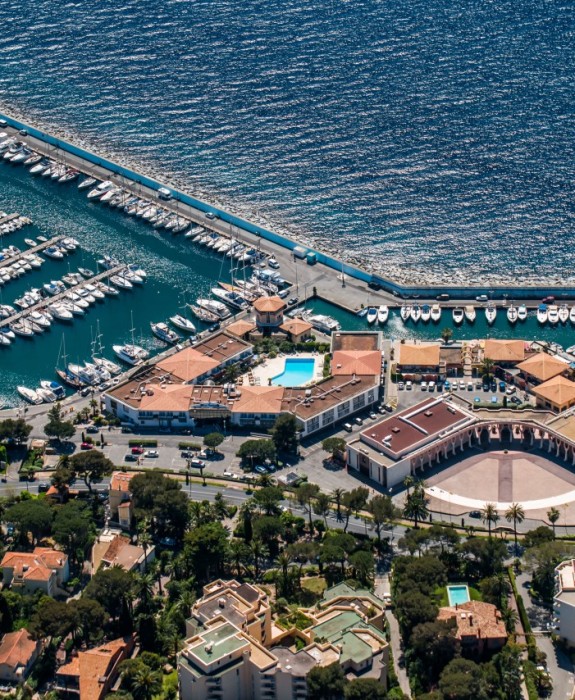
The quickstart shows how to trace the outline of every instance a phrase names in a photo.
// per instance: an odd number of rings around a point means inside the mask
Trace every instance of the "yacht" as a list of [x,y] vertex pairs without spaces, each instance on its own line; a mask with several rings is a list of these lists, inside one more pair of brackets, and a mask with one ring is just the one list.
[[192,321],[181,315],[177,314],[169,319],[172,324],[178,328],[188,333],[196,333],[196,328]]
[[30,312],[26,315],[32,322],[37,324],[48,329],[51,325],[51,318],[47,315],[38,310]]
[[123,276],[115,275],[109,278],[109,282],[115,286],[121,289],[132,289],[134,284]]
[[198,306],[192,305],[188,305],[191,310],[198,319],[205,323],[215,323],[220,320],[219,316],[212,312]]
[[73,321],[73,313],[65,304],[61,303],[54,303],[48,307],[49,310],[53,317],[61,321]]
[[79,171],[72,169],[68,169],[58,180],[59,183],[65,183],[70,182],[74,180],[79,177]]
[[112,286],[105,284],[102,280],[95,282],[95,286],[107,296],[116,296],[119,294],[119,290]]
[[552,325],[556,325],[559,321],[559,316],[558,309],[557,305],[548,305],[547,312],[547,318],[548,322]]
[[104,292],[99,289],[99,288],[92,284],[88,283],[83,286],[83,290],[87,291],[89,294],[97,300],[104,300],[105,296]]
[[455,307],[452,311],[452,317],[453,321],[456,325],[460,325],[463,322],[464,318],[464,311],[463,309],[459,307]]
[[474,306],[472,305],[466,305],[464,309],[464,314],[466,321],[470,323],[474,323],[476,319],[476,310]]
[[527,317],[528,313],[527,308],[525,304],[522,304],[518,307],[517,312],[517,317],[518,321],[525,321]]
[[12,340],[15,339],[15,333],[7,326],[0,326],[0,335],[8,339],[8,340]]
[[97,260],[97,265],[102,268],[106,270],[111,269],[120,265],[120,261],[119,260],[108,255],[104,255],[103,257]]
[[115,187],[110,187],[112,188],[107,189],[100,198],[100,202],[104,203],[108,203],[112,198],[120,192],[119,188]]
[[509,323],[514,324],[517,322],[518,318],[518,312],[516,307],[512,304],[508,307],[507,312],[507,318]]
[[101,382],[100,376],[90,367],[84,366],[77,364],[71,363],[67,365],[68,373],[87,385],[96,386]]
[[544,324],[547,322],[548,314],[547,307],[545,304],[541,304],[538,306],[537,313],[537,320],[540,324]]
[[492,325],[495,322],[497,314],[497,309],[495,305],[490,301],[485,308],[485,314],[486,320],[488,325]]
[[378,323],[380,324],[384,324],[387,322],[389,315],[389,310],[387,306],[385,305],[380,305],[378,309],[377,315]]
[[424,304],[421,308],[421,318],[422,322],[426,323],[430,321],[431,315],[431,308],[428,304]]
[[432,322],[437,323],[441,320],[441,317],[442,313],[440,305],[436,303],[432,305],[431,310],[431,318]]
[[139,275],[128,268],[126,268],[119,272],[117,276],[120,276],[128,281],[133,284],[144,284],[144,278]]
[[78,270],[81,275],[86,278],[90,278],[94,276],[95,274],[94,272],[89,269],[81,267],[79,267]]
[[117,364],[106,358],[97,356],[93,356],[92,359],[94,364],[100,369],[104,369],[112,375],[117,375],[122,372],[122,368]]
[[66,290],[65,284],[60,281],[56,280],[52,280],[52,281],[43,285],[44,291],[51,296],[54,296],[61,293]]
[[87,189],[93,186],[98,181],[94,178],[92,177],[88,177],[84,179],[78,184],[78,189],[81,190]]
[[36,163],[31,167],[29,172],[33,175],[39,175],[43,173],[49,166],[49,161],[45,159],[41,159],[40,161]]
[[33,239],[27,238],[23,241],[30,247],[34,247],[37,245],[37,241],[36,241]]
[[23,386],[17,386],[17,390],[20,395],[27,401],[32,404],[38,405],[42,403],[43,399],[39,396],[37,392],[33,390]]
[[230,307],[241,311],[247,309],[249,305],[245,298],[237,292],[223,289],[218,287],[211,288],[211,293]]
[[87,385],[79,379],[68,372],[67,369],[56,369],[55,371],[57,376],[60,378],[63,383],[67,385],[76,390],[79,390]]
[[329,316],[321,314],[303,314],[301,317],[313,326],[317,330],[328,334],[341,329],[341,325],[336,320]]
[[411,309],[411,318],[413,322],[417,322],[420,320],[421,316],[421,309],[419,305],[420,304],[414,303]]
[[366,319],[367,317],[367,323],[370,325],[374,324],[378,318],[378,312],[376,307],[369,307],[368,309]]
[[48,388],[41,387],[36,390],[37,395],[41,398],[43,402],[50,403],[57,401],[58,397],[56,395],[52,390]]
[[139,364],[149,357],[148,351],[134,344],[127,344],[123,345],[113,345],[113,350],[120,359],[129,365],[134,366]]
[[64,254],[61,249],[54,246],[49,246],[43,250],[44,255],[48,257],[53,259],[60,260],[64,258]]
[[575,324],[575,306],[572,306],[569,313],[569,319],[570,323]]
[[197,301],[197,305],[202,309],[206,310],[211,313],[217,316],[218,320],[227,319],[231,314],[225,305],[221,302],[214,300],[210,299],[206,299],[198,298]]
[[0,328],[0,345],[3,346],[7,346],[11,345],[12,340],[4,333],[2,328]]
[[568,304],[562,304],[559,308],[558,313],[559,317],[559,321],[563,324],[567,323],[569,319],[569,309],[567,305]]
[[34,336],[34,332],[29,324],[27,324],[22,318],[20,320],[8,325],[11,331],[12,330],[15,334],[23,337],[30,338]]
[[161,322],[159,323],[150,323],[151,329],[153,334],[161,340],[171,344],[175,344],[179,342],[181,338],[177,333],[168,327],[166,323]]
[[58,383],[54,381],[43,380],[39,383],[41,388],[53,392],[58,400],[65,398],[65,391],[63,386]]
[[88,199],[98,199],[102,197],[106,193],[110,190],[116,186],[110,181],[106,181],[108,180],[102,182],[90,191],[87,195]]
[[36,153],[32,152],[28,159],[24,161],[24,166],[26,166],[30,167],[42,161],[43,157],[41,154]]

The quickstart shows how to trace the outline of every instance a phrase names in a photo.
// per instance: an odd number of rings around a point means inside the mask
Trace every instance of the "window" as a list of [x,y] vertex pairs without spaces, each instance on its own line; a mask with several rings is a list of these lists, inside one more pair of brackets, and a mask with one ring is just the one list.
[[324,413],[323,416],[323,425],[327,425],[332,423],[333,421],[334,423],[335,413],[334,409],[330,409]]
[[318,430],[320,426],[320,423],[319,416],[318,416],[311,419],[307,422],[307,433],[312,432]]

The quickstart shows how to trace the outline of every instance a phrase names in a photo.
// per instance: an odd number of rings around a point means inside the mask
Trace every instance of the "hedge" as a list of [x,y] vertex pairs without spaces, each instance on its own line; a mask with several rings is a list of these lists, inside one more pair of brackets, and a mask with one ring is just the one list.
[[202,446],[198,443],[186,442],[179,442],[178,445],[178,449],[183,450],[189,450],[200,451],[202,450]]
[[157,447],[158,443],[157,439],[130,439],[128,443],[128,447]]

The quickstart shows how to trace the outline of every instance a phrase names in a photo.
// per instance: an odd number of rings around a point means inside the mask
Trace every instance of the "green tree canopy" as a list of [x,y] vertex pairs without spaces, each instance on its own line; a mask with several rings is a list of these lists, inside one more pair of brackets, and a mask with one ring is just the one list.
[[410,639],[410,649],[420,662],[419,666],[424,673],[429,686],[434,686],[437,682],[439,675],[445,666],[459,654],[459,643],[455,636],[455,620],[448,621],[432,621],[416,625],[412,631]]
[[185,535],[184,548],[184,556],[189,574],[193,573],[198,581],[202,583],[222,575],[228,548],[228,532],[221,522],[217,521],[204,524],[196,527]]
[[344,694],[345,700],[385,700],[388,696],[382,683],[376,679],[368,678],[356,678],[347,684],[344,689]]
[[112,462],[99,450],[90,450],[74,454],[70,460],[70,467],[74,472],[82,477],[90,492],[93,483],[101,480],[103,477],[112,473],[114,466]]
[[4,516],[6,522],[13,523],[20,534],[21,542],[26,544],[30,536],[35,543],[41,536],[50,534],[54,514],[49,504],[43,499],[30,499],[18,502],[7,509]]
[[151,524],[151,528],[159,537],[168,536],[181,542],[190,521],[190,516],[187,496],[182,492],[180,483],[157,472],[144,472],[132,478],[130,484],[136,517],[140,520],[147,519]]
[[85,552],[88,546],[94,542],[95,528],[91,511],[84,502],[75,500],[57,507],[52,530],[55,541],[60,545],[73,561],[78,560]]
[[0,440],[13,440],[19,444],[27,440],[33,428],[33,426],[29,424],[22,418],[18,418],[16,419],[7,419],[0,421]]
[[451,661],[444,669],[440,676],[439,687],[446,700],[477,700],[482,697],[481,688],[481,670],[478,664],[473,661],[459,658]]
[[47,415],[48,421],[44,427],[44,431],[47,436],[51,438],[55,438],[59,441],[72,437],[75,433],[75,427],[71,421],[64,420],[61,407],[60,402],[56,402],[50,409]]
[[322,443],[322,449],[326,452],[330,453],[334,459],[341,459],[346,448],[346,442],[343,438],[337,437],[331,437],[323,440]]
[[267,515],[274,515],[279,513],[279,504],[284,498],[283,490],[281,488],[274,486],[268,486],[256,490],[253,496],[253,501],[259,508],[263,512]]
[[308,696],[309,700],[339,700],[343,695],[344,689],[346,682],[342,668],[337,661],[327,666],[316,666],[307,674],[307,682]]
[[135,590],[134,576],[118,566],[108,568],[97,571],[87,586],[84,593],[85,597],[97,601],[104,609],[110,617],[122,621],[121,626],[129,629],[131,625],[132,604]]
[[267,460],[274,461],[276,457],[276,449],[273,440],[267,439],[251,439],[245,441],[240,447],[236,455],[241,458],[243,464],[248,465],[252,467],[263,463]]
[[285,412],[278,417],[271,431],[272,439],[276,449],[279,452],[295,453],[298,447],[297,430],[297,422],[295,416]]
[[224,442],[225,436],[221,433],[217,432],[213,432],[204,436],[203,443],[206,447],[215,450],[220,444]]

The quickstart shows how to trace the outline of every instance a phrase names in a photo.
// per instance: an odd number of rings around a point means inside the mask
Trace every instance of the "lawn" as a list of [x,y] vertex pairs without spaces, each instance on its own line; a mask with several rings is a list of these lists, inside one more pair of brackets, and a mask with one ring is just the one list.
[[323,594],[327,587],[326,581],[324,577],[313,577],[309,578],[303,578],[301,582],[301,587],[319,596],[323,595]]

